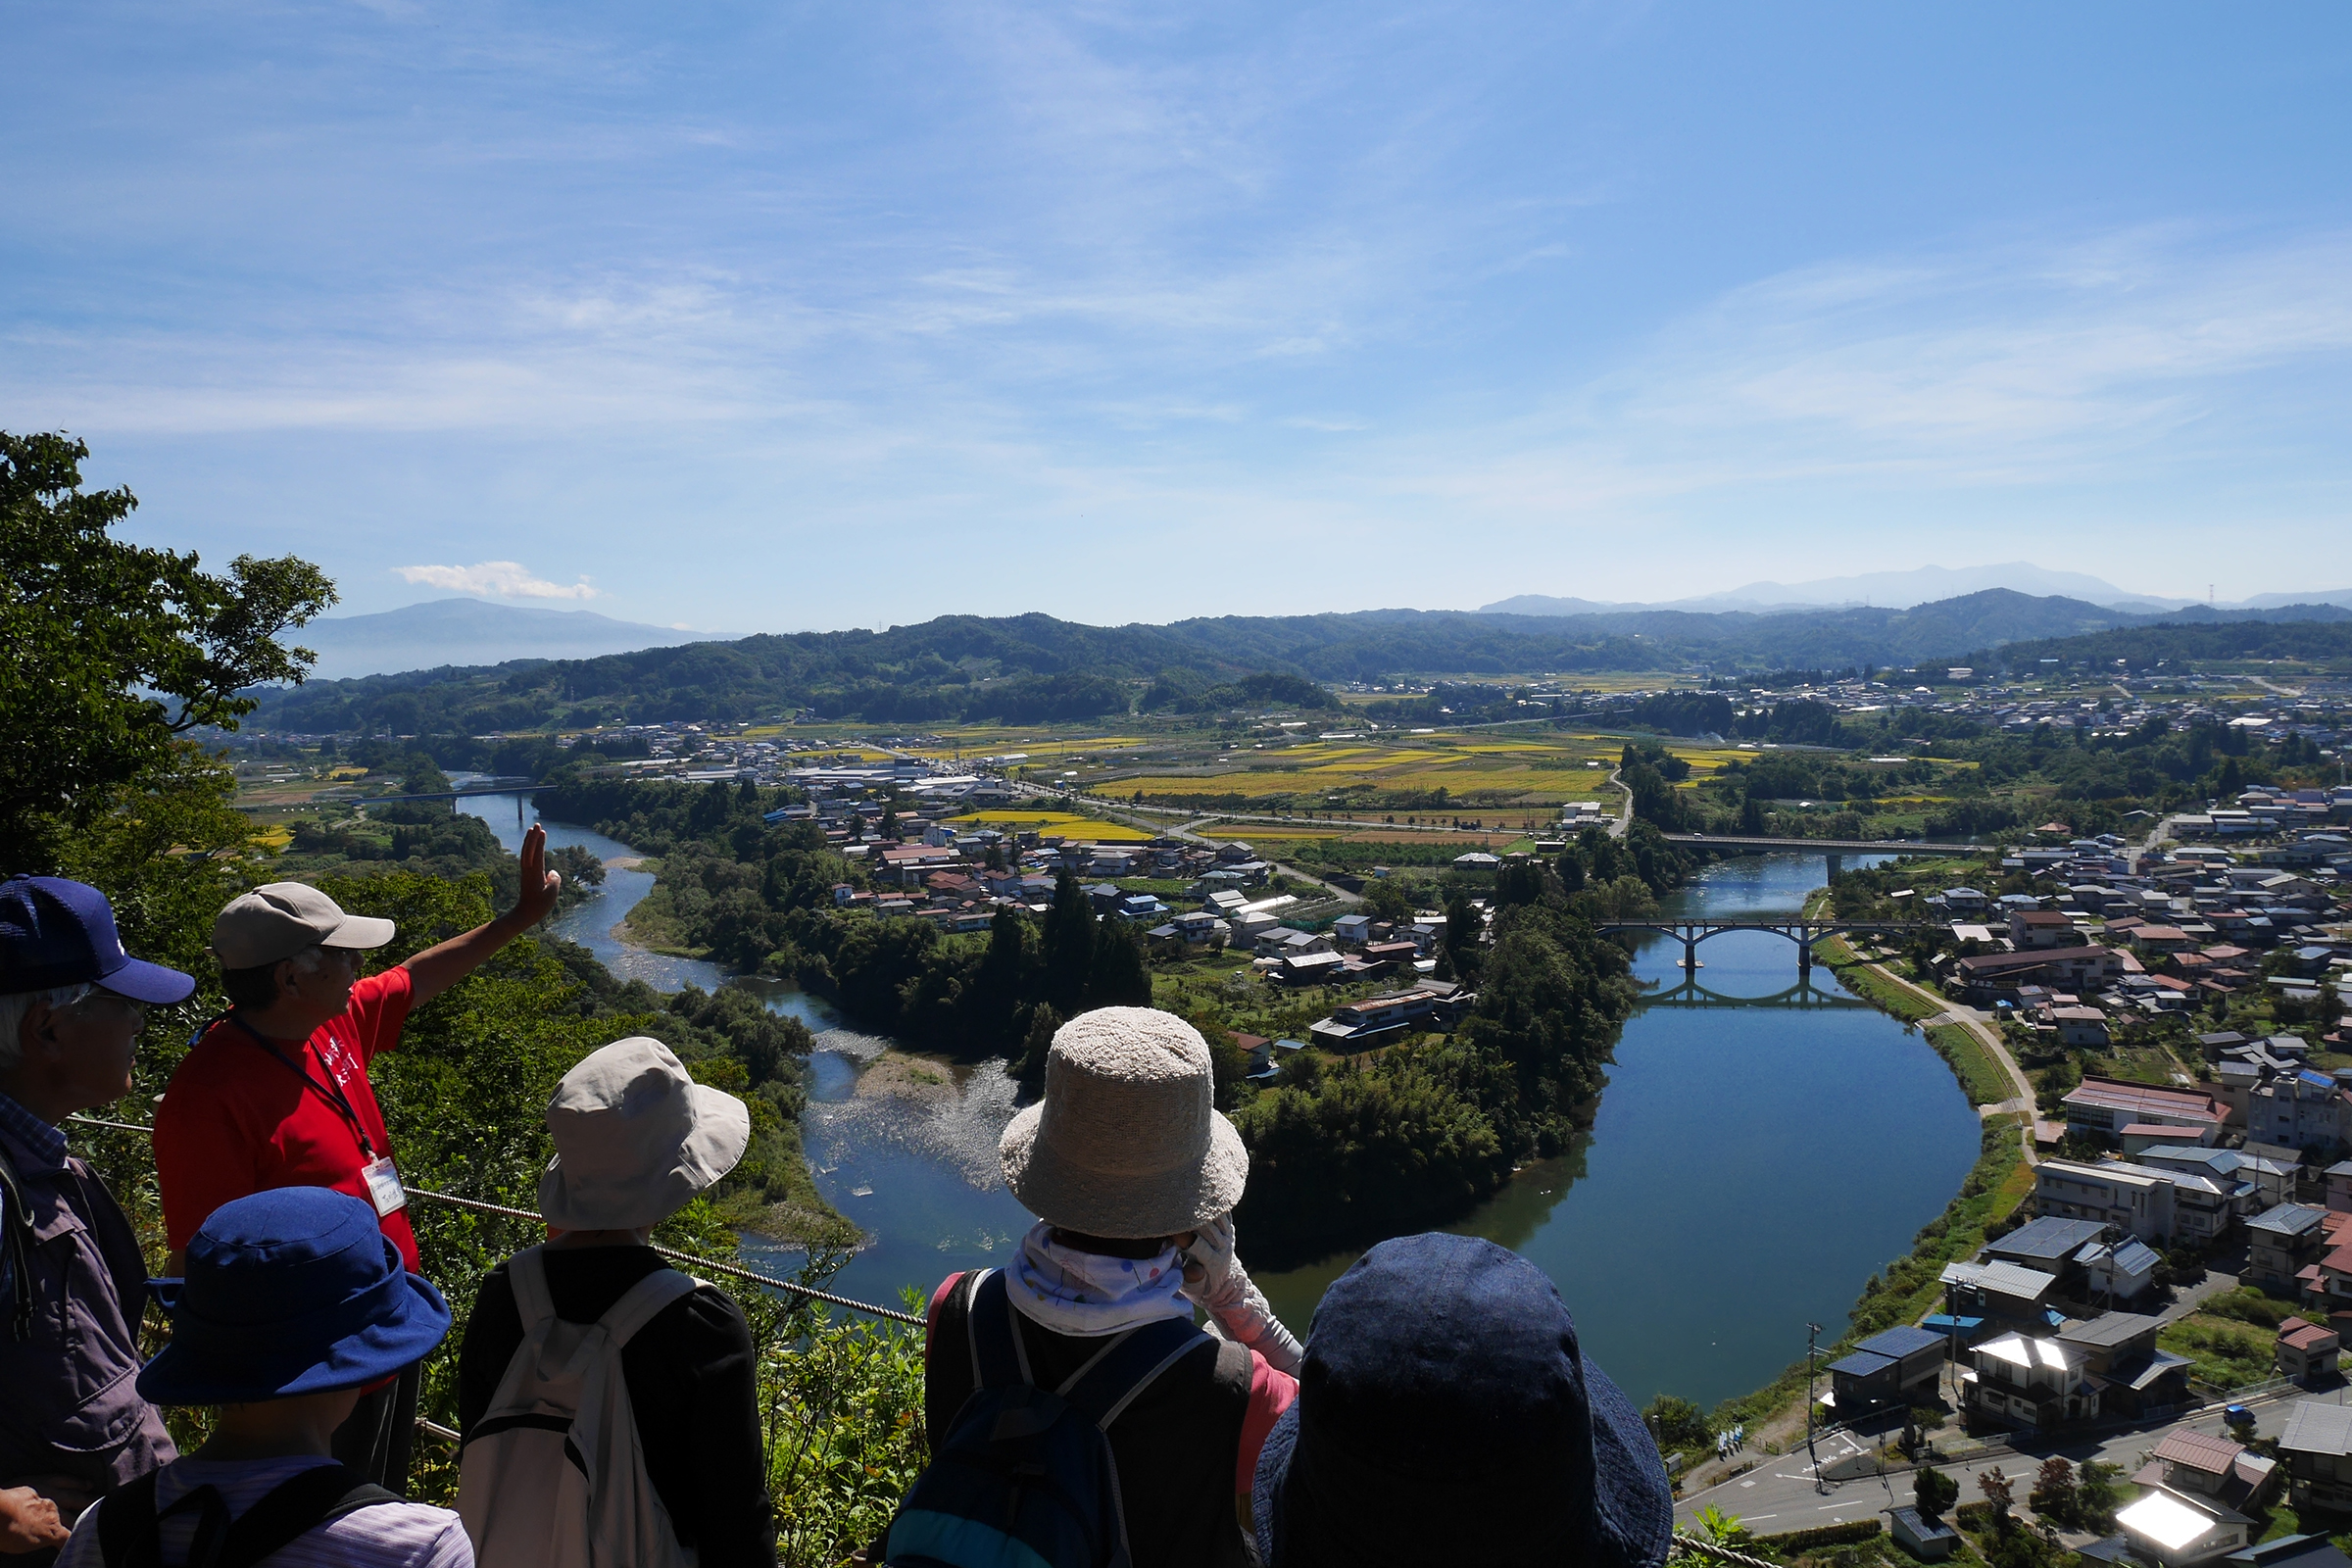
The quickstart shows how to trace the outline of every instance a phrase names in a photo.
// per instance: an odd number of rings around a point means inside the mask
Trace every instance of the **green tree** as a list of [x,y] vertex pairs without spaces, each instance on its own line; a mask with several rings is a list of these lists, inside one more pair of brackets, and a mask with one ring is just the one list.
[[316,657],[273,640],[335,602],[332,585],[317,567],[298,559],[235,558],[225,577],[202,572],[197,555],[130,545],[108,534],[137,504],[128,489],[83,491],[79,467],[87,446],[60,435],[0,433],[0,870],[45,872],[59,868],[68,838],[122,805],[124,795],[155,775],[181,776],[172,757],[176,741],[201,725],[230,728],[257,704],[239,690],[262,683],[300,680]]
[[1957,1482],[1944,1473],[1930,1466],[1923,1466],[1915,1474],[1913,1486],[1915,1504],[1922,1515],[1930,1519],[1939,1519],[1957,1501],[1960,1490]]
[[1692,1401],[1667,1394],[1659,1394],[1642,1412],[1661,1449],[1670,1452],[1676,1449],[1702,1446],[1713,1440],[1714,1432],[1703,1411]]
[[1411,897],[1402,885],[1390,878],[1375,878],[1366,885],[1364,899],[1371,912],[1380,920],[1395,923],[1409,922],[1416,911]]
[[1152,999],[1152,983],[1137,935],[1128,921],[1113,915],[1097,926],[1095,946],[1085,993],[1086,1008],[1150,1005]]
[[1054,896],[1044,921],[1041,944],[1046,1000],[1064,1017],[1073,1016],[1086,1005],[1098,938],[1098,925],[1089,897],[1073,873],[1064,870],[1057,879]]
[[2063,1526],[2074,1526],[2078,1516],[2079,1494],[2075,1472],[2071,1463],[2062,1455],[2052,1455],[2040,1465],[2029,1501],[2035,1513],[2045,1519]]

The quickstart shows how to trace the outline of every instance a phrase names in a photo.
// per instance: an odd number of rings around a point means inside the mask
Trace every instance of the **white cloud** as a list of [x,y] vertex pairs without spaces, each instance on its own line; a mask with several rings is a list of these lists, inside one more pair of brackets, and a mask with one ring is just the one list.
[[568,586],[534,576],[521,564],[514,562],[483,562],[469,566],[423,564],[393,568],[409,583],[465,593],[512,598],[584,600],[600,596],[585,577]]

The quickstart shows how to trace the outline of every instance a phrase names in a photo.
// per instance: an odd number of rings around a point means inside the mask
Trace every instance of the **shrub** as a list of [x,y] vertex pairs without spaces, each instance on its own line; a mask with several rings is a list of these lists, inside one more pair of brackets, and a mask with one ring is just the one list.
[[1847,1544],[1868,1541],[1880,1535],[1883,1527],[1880,1519],[1870,1518],[1792,1532],[1756,1538],[1755,1545],[1786,1554],[1808,1550],[1815,1547]]
[[1995,1520],[1991,1502],[1979,1500],[1961,1504],[1953,1512],[1954,1523],[1962,1530],[1973,1533],[1981,1533],[1991,1528]]

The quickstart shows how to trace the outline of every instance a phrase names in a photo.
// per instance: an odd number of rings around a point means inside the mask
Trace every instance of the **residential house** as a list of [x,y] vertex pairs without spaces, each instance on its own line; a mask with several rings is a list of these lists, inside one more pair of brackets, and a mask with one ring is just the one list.
[[2341,1340],[2334,1328],[2313,1323],[2301,1317],[2289,1317],[2279,1325],[2275,1350],[2274,1365],[2280,1375],[2305,1383],[2328,1382],[2336,1378]]
[[2213,1561],[2248,1544],[2256,1531],[2256,1522],[2208,1498],[2192,1498],[2163,1488],[2154,1488],[2116,1513],[2116,1524],[2135,1555],[2164,1568],[2181,1568]]
[[1472,998],[1449,982],[1433,982],[1408,990],[1368,998],[1339,1007],[1328,1017],[1308,1026],[1311,1041],[1337,1051],[1358,1051],[1399,1038],[1409,1030],[1448,1027]]
[[2221,1559],[2226,1568],[2352,1568],[2352,1560],[2326,1536],[2298,1534],[2276,1538],[2240,1548]]
[[2246,1122],[2250,1137],[2307,1152],[2331,1152],[2345,1146],[2347,1132],[2352,1130],[2352,1098],[2329,1075],[2307,1067],[2275,1076],[2252,1090],[2247,1099]]
[[1952,977],[1972,1003],[2004,999],[2025,984],[2042,984],[2077,992],[2097,988],[2124,974],[2123,956],[2101,945],[2082,946],[1984,954],[1948,960]]
[[2174,1178],[2180,1173],[2111,1161],[2095,1163],[2051,1158],[2036,1165],[2036,1213],[2096,1220],[2119,1228],[2141,1240],[2160,1246],[2170,1246],[2175,1222]]
[[1970,1318],[2034,1325],[2040,1328],[2053,1327],[2064,1318],[2048,1302],[2056,1279],[2050,1274],[2006,1263],[1962,1262],[1947,1263],[1938,1277],[1945,1290],[1946,1315],[1955,1320]]
[[1980,1344],[1971,1350],[1972,1368],[1963,1378],[1963,1407],[2007,1426],[2046,1433],[2099,1417],[2100,1388],[2086,1373],[2086,1354],[2057,1339],[2012,1332]]
[[1336,984],[1350,977],[1351,963],[1346,956],[1326,951],[1284,953],[1273,978],[1284,984],[1295,986]]
[[2209,1134],[2227,1123],[2227,1109],[2209,1094],[2195,1090],[2170,1089],[2090,1075],[2063,1098],[2070,1132],[2079,1136],[2115,1137],[2125,1125],[2168,1125],[2192,1130],[2181,1142],[2210,1142]]
[[1187,945],[1218,947],[1223,945],[1226,934],[1226,925],[1212,913],[1204,910],[1190,912],[1176,916],[1171,923],[1180,934]]
[[1375,920],[1373,915],[1358,912],[1342,916],[1333,922],[1332,934],[1338,942],[1350,947],[1360,947],[1368,941],[1370,929]]
[[2135,1238],[2127,1238],[2090,1244],[2076,1255],[2084,1268],[2084,1294],[2090,1300],[2108,1303],[2136,1301],[2153,1286],[2161,1257],[2155,1250]]
[[1275,926],[1256,933],[1253,942],[1254,955],[1259,957],[1280,958],[1332,952],[1328,938],[1320,934],[1304,932],[1282,926]]
[[2328,1250],[2328,1237],[2323,1225],[2328,1212],[2323,1208],[2290,1202],[2278,1204],[2247,1222],[2248,1260],[2241,1280],[2290,1297],[2301,1293],[2310,1282],[2300,1278],[2306,1269],[2318,1263]]
[[2289,1495],[2295,1506],[2352,1515],[2352,1406],[2300,1399],[2291,1407],[2278,1442],[2278,1456],[2286,1469]]
[[[2102,1410],[2111,1415],[2140,1416],[2186,1402],[2191,1359],[2157,1348],[2156,1339],[2163,1322],[2157,1315],[2110,1311],[2084,1322],[2072,1323],[2059,1331],[2058,1339],[2083,1354],[2085,1371],[2101,1384]],[[2139,1247],[2133,1241],[2122,1245]]]
[[2020,909],[2009,914],[2009,935],[2014,946],[2018,951],[2053,949],[2080,946],[2079,935],[2074,920],[2066,913],[2036,909]]
[[2110,1043],[2110,1035],[2106,1015],[2098,1007],[2079,1004],[2055,1006],[2050,1009],[2050,1021],[2062,1044],[2071,1047],[2102,1048]]
[[1876,1409],[1934,1402],[1936,1383],[1948,1351],[1947,1337],[1909,1325],[1887,1329],[1858,1344],[1846,1356],[1829,1366],[1832,1388],[1829,1401],[1842,1419],[1850,1419]]
[[2168,1433],[2152,1451],[2149,1464],[2132,1478],[2137,1484],[2162,1488],[2191,1499],[2207,1499],[2239,1514],[2263,1516],[2278,1479],[2277,1463],[2229,1439],[2186,1430]]
[[2082,1297],[2083,1266],[2075,1259],[2086,1245],[2107,1239],[2107,1223],[2102,1220],[2045,1214],[1985,1245],[1979,1259],[2010,1263],[2055,1276],[2054,1292],[2061,1297]]
[[2352,1160],[2343,1160],[2329,1166],[2324,1172],[2326,1191],[2326,1205],[2333,1212],[2352,1212]]
[[2134,1164],[2203,1175],[2231,1189],[2232,1201],[2241,1218],[2296,1198],[2298,1164],[2257,1155],[2243,1149],[2230,1150],[2184,1144],[2163,1144],[2144,1149],[2132,1156]]

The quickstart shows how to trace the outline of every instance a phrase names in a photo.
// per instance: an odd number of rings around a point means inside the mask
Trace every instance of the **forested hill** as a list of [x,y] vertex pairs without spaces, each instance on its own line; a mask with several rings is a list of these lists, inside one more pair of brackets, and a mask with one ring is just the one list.
[[[1817,668],[1903,663],[2031,639],[2066,638],[2121,627],[2206,621],[2228,631],[2248,612],[2186,612],[2167,616],[2136,615],[2076,601],[1993,590],[1908,610],[1861,609],[1778,613],[1648,612],[1552,617],[1396,610],[1292,617],[1221,617],[1103,629],[1037,614],[1001,618],[952,616],[891,629],[760,636],[571,661],[518,662],[485,669],[438,669],[265,691],[255,722],[270,729],[319,732],[472,733],[678,719],[742,721],[808,709],[820,716],[914,724],[955,720],[1029,723],[1148,710],[1209,710],[1237,706],[1316,706],[1312,682],[1385,682],[1411,675],[1705,667],[1717,670]],[[2266,621],[2352,621],[2352,612],[2330,605],[2259,612]]]
[[2032,668],[2041,660],[2108,665],[2119,662],[2137,673],[2160,665],[2254,661],[2337,662],[2352,659],[2352,620],[2286,620],[2135,626],[2079,636],[2018,641],[1972,657],[2015,670]]

